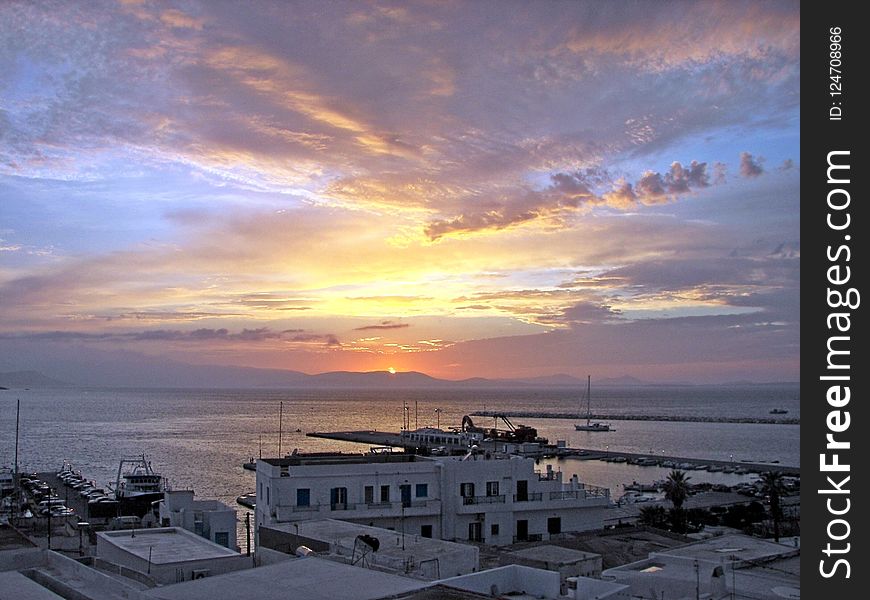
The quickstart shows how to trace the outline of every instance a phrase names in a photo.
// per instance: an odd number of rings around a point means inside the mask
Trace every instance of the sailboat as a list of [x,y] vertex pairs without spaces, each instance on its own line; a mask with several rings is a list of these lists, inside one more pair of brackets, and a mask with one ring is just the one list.
[[587,401],[586,422],[585,424],[579,423],[575,425],[575,430],[579,431],[598,432],[602,432],[611,431],[609,423],[591,422],[591,376],[587,376],[587,386],[586,397]]

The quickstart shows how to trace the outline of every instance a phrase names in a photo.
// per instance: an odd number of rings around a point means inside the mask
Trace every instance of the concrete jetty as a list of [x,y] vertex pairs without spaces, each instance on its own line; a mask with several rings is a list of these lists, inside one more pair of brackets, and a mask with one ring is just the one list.
[[[549,457],[588,460],[601,460],[616,459],[620,457],[635,464],[639,461],[655,461],[659,463],[667,461],[680,465],[690,465],[696,469],[714,465],[726,468],[741,468],[751,472],[759,473],[769,471],[777,471],[787,475],[799,475],[799,467],[787,466],[773,463],[751,460],[721,460],[623,452],[617,451],[604,451],[596,449],[572,448],[557,448],[553,446],[545,446],[543,455]],[[310,437],[360,443],[378,446],[388,446],[412,449],[420,445],[416,443],[412,444],[396,433],[372,430],[362,431],[312,432],[305,435]]]
[[[690,422],[715,423],[760,424],[795,425],[801,424],[799,418],[738,417],[675,415],[634,415],[612,414],[594,414],[589,417],[594,420],[622,420],[645,421]],[[472,416],[495,417],[502,415],[513,418],[583,419],[587,419],[587,415],[573,412],[567,413],[561,413],[530,411],[496,411],[482,410],[471,413]]]

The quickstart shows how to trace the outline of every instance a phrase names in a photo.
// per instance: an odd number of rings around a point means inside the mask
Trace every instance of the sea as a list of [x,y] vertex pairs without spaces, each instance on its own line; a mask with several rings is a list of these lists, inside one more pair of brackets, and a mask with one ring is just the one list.
[[[412,428],[437,425],[446,428],[459,426],[463,416],[479,410],[511,412],[585,413],[578,388],[522,388],[502,389],[374,390],[330,389],[54,389],[0,390],[0,468],[14,464],[16,416],[16,400],[20,400],[18,463],[21,471],[55,471],[66,461],[102,487],[117,479],[119,460],[145,456],[174,489],[193,489],[199,499],[218,499],[239,509],[236,498],[255,489],[255,474],[241,466],[252,458],[277,456],[297,449],[301,452],[329,451],[366,452],[368,445],[308,437],[309,432],[360,430],[399,431],[406,415]],[[799,465],[799,425],[740,423],[613,420],[611,432],[583,432],[574,430],[576,419],[512,418],[513,423],[532,426],[552,442],[563,440],[571,447],[709,459]],[[595,414],[732,418],[769,418],[771,408],[787,410],[786,418],[800,418],[800,384],[771,385],[602,387],[595,390],[592,410]],[[630,482],[650,483],[664,477],[668,469],[577,459],[541,460],[541,470],[548,464],[568,477],[576,473],[583,482],[609,488],[616,499]],[[692,481],[733,484],[754,476],[692,471]],[[481,425],[492,426],[493,417],[473,417]]]

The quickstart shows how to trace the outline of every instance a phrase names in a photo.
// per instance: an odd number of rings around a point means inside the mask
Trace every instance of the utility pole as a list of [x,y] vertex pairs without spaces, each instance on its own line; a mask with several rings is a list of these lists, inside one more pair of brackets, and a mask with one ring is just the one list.
[[247,512],[245,516],[246,540],[246,555],[249,556],[251,555],[251,535],[250,516],[250,512]]
[[14,504],[13,509],[13,517],[17,514],[20,503],[20,484],[18,460],[19,438],[20,403],[20,399],[17,399],[16,416],[15,450],[14,463],[14,479],[13,500]]
[[283,426],[283,400],[279,406],[279,458],[283,458],[282,448]]

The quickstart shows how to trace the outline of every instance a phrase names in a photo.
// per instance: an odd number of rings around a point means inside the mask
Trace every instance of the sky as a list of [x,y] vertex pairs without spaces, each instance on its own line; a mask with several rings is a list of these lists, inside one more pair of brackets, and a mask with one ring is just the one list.
[[11,2],[0,3],[0,371],[39,367],[47,376],[64,365],[109,357],[157,357],[194,364],[323,371],[416,370],[441,378],[539,376],[562,373],[598,378],[630,375],[647,381],[793,381],[799,379],[799,211],[799,2],[569,2],[565,1],[257,2],[119,0]]

